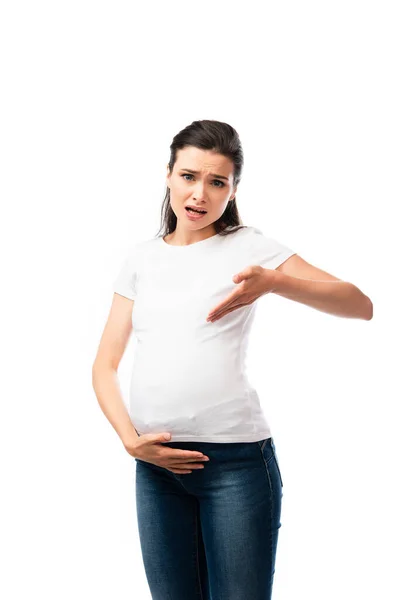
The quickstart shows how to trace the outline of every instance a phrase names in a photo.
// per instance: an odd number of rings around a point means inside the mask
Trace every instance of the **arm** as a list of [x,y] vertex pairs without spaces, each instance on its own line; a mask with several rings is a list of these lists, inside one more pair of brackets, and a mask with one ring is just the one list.
[[296,254],[292,256],[275,269],[275,281],[272,292],[279,295],[312,307],[320,311],[347,318],[359,318],[365,320],[371,320],[373,316],[373,305],[369,297],[364,294],[361,290],[351,283],[343,281],[315,267]]
[[117,372],[119,364],[129,339],[132,329],[131,315],[134,301],[115,293],[107,322],[104,329],[92,369],[92,384],[101,409],[119,436],[125,448],[132,448],[139,437],[132,423],[123,401],[119,385]]

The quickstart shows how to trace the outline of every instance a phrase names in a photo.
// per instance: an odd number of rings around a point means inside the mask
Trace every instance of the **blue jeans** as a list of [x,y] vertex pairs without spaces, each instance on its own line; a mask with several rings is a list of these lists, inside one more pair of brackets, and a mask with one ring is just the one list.
[[168,447],[203,452],[210,460],[204,463],[204,469],[194,469],[190,474],[176,474],[164,468],[136,458],[136,501],[139,535],[145,571],[153,600],[271,600],[280,520],[283,485],[274,443],[271,437],[257,442],[220,443],[198,442],[164,442]]

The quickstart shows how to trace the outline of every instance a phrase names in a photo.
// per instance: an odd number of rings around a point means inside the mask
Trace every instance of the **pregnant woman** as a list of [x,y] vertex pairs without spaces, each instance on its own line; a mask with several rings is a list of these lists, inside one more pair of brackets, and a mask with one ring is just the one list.
[[[257,393],[246,377],[246,350],[258,298],[272,292],[333,315],[371,320],[373,303],[357,287],[311,265],[288,247],[265,235],[256,227],[242,225],[235,199],[243,164],[243,150],[236,130],[226,123],[209,120],[195,121],[173,137],[167,172],[167,189],[162,211],[162,235],[133,244],[115,280],[113,302],[93,367],[93,386],[101,408],[136,463],[136,501],[141,550],[147,579],[153,600],[267,600],[271,599],[280,520],[283,482],[274,441]],[[132,331],[136,339],[128,413],[121,398],[116,373]]]

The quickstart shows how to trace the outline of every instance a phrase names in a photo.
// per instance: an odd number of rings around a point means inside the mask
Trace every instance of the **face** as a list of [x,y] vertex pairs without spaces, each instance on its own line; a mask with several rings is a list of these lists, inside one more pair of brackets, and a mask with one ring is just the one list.
[[[232,161],[226,157],[208,150],[202,150],[191,146],[177,151],[177,158],[171,174],[167,165],[167,185],[170,189],[170,204],[177,218],[177,228],[181,229],[198,230],[205,228],[210,228],[214,231],[213,223],[221,217],[230,199],[234,198],[237,189],[233,185],[234,167]],[[203,215],[189,212],[185,207],[190,205],[207,212]]]

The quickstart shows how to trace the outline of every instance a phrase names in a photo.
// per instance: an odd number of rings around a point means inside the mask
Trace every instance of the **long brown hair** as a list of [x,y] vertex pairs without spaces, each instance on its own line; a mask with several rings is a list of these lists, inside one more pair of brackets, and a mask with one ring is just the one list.
[[[211,150],[232,160],[234,167],[233,183],[234,187],[240,182],[243,165],[243,152],[241,143],[237,132],[233,127],[226,123],[214,120],[199,120],[193,122],[174,136],[170,149],[169,169],[171,174],[177,158],[177,151],[189,146],[193,146],[203,150]],[[227,235],[244,227],[237,208],[236,197],[228,202],[224,212],[218,220],[213,223],[216,232],[222,235]],[[177,218],[170,205],[170,190],[167,185],[166,194],[161,209],[161,226],[156,236],[164,237],[176,229]]]

